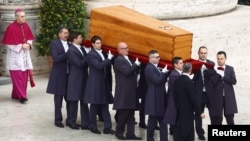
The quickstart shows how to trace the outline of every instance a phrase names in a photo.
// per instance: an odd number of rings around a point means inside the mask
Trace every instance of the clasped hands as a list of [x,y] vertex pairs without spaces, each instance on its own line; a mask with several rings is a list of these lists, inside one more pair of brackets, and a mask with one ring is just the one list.
[[26,50],[30,50],[31,49],[31,45],[27,43],[23,43],[25,44],[22,44],[22,49]]
[[214,66],[214,69],[216,72],[218,74],[222,77],[224,77],[224,71],[223,70],[219,70],[217,66]]

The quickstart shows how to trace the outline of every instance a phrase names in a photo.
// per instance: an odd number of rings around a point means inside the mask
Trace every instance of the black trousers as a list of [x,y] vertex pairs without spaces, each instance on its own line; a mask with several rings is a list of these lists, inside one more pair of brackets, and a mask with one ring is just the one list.
[[81,126],[85,127],[89,127],[90,125],[90,117],[88,104],[84,103],[84,100],[80,100],[80,105],[81,119]]
[[148,120],[147,136],[147,141],[154,141],[154,132],[157,125],[159,122],[160,128],[160,141],[168,141],[168,135],[167,124],[163,124],[163,116],[155,116],[149,115]]
[[[200,115],[195,115],[195,126],[196,132],[198,136],[203,136],[205,132],[203,128],[202,127],[202,117],[201,119]],[[205,109],[205,107],[209,107],[210,104],[209,101],[208,97],[206,92],[203,92],[202,94],[201,105],[201,109],[203,113]]]
[[98,109],[101,108],[101,111],[103,116],[104,124],[104,128],[112,128],[111,118],[109,110],[109,105],[107,104],[90,104],[90,128],[93,129],[97,129],[97,123],[96,118]]
[[181,135],[179,131],[179,127],[177,126],[175,126],[174,136],[173,137],[174,141],[194,141],[194,126],[192,130],[191,129],[188,133],[187,132],[185,136]]
[[[211,118],[211,125],[222,125],[223,117],[221,116],[213,116],[209,117]],[[234,114],[229,114],[231,115],[225,115],[226,121],[228,126],[229,125],[234,125],[235,124],[234,121]]]
[[[210,115],[211,123],[211,125],[222,125],[223,117],[223,115],[219,116],[214,116]],[[234,114],[226,114],[225,111],[224,109],[224,111],[224,115],[226,119],[227,125],[234,125],[235,124],[234,119]],[[225,110],[226,107],[225,106],[225,97],[223,97],[223,104]]]
[[66,123],[70,122],[68,120],[69,114],[68,116],[69,112],[68,114],[69,108],[68,102],[65,97],[66,96],[58,95],[54,95],[54,99],[55,115],[55,123],[61,123],[63,119],[61,108],[62,109],[63,98],[65,100],[66,104],[66,114],[67,112]]
[[145,97],[140,99],[142,100],[141,101],[139,109],[139,124],[145,124],[146,123],[145,120]]
[[[81,122],[81,126],[86,127],[88,127],[90,123],[89,112],[89,110],[88,105],[83,102],[83,100],[80,100],[80,106]],[[79,101],[68,101],[69,109],[68,114],[69,112],[68,116],[69,115],[68,121],[69,121],[68,123],[72,125],[76,124],[78,109],[78,105]]]
[[134,118],[135,110],[133,109],[121,109],[116,111],[117,115],[118,121],[116,128],[116,134],[118,135],[122,135],[124,134],[126,125],[127,125],[127,130],[126,137],[132,137],[136,134],[134,134],[135,130],[135,116]]

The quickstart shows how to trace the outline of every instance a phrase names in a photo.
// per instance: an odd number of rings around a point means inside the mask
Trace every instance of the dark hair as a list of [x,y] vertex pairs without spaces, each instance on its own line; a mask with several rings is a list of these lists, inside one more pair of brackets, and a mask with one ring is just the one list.
[[178,60],[182,60],[182,57],[180,57],[176,56],[178,57],[173,57],[172,59],[172,63],[173,67],[175,63],[176,64],[180,61]]
[[150,50],[148,54],[149,57],[151,55],[157,53],[159,52],[155,50]]
[[226,59],[227,57],[226,52],[224,51],[220,51],[216,54],[219,55],[223,54],[225,57]]
[[91,43],[95,43],[97,40],[101,40],[102,41],[101,37],[97,35],[93,35],[95,36],[92,36],[91,41]]
[[59,36],[59,33],[61,33],[63,29],[69,30],[68,29],[68,28],[63,26],[59,26],[57,32]]
[[199,53],[201,49],[207,49],[207,47],[205,46],[200,46],[202,47],[199,47],[198,51]]
[[81,33],[76,31],[72,32],[71,32],[69,36],[69,41],[72,42],[74,41],[74,39],[78,38],[79,35],[81,35]]
[[192,69],[192,64],[188,62],[187,62],[183,64],[182,72],[185,73],[189,73]]

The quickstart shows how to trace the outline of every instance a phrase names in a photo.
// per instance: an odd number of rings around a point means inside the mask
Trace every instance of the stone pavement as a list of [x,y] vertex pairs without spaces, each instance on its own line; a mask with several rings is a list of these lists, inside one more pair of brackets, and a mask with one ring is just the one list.
[[[54,116],[53,95],[47,94],[45,92],[47,86],[48,78],[48,74],[44,74],[40,75],[36,75],[34,78],[36,83],[36,87],[31,88],[29,85],[28,92],[28,101],[26,104],[22,104],[17,100],[10,99],[12,86],[11,84],[4,85],[0,85],[0,136],[0,141],[58,141],[97,141],[119,141],[114,135],[107,135],[105,134],[97,135],[85,130],[73,130],[68,127],[63,128],[59,128],[54,125]],[[136,135],[142,137],[146,141],[146,130],[139,128],[137,123],[136,128]],[[113,127],[114,130],[116,125],[114,118],[115,112],[112,108],[112,105],[110,105],[110,109]],[[98,121],[98,127],[101,132],[103,129],[103,123]],[[160,131],[156,130],[155,135],[155,139],[159,141],[159,132]],[[63,103],[63,117],[66,117],[65,103]],[[136,115],[136,121],[139,121],[139,114],[137,110]],[[80,116],[78,112],[78,118],[77,122],[80,123]],[[205,121],[204,128],[207,129],[207,121]],[[170,141],[172,141],[172,136],[169,136]],[[65,118],[63,122],[65,126]]]
[[[250,7],[246,6],[238,6],[237,8],[230,12],[223,14],[214,16],[197,18],[192,19],[172,20],[167,22],[184,28],[194,33],[192,58],[197,58],[197,50],[199,46],[206,45],[209,49],[209,58],[216,61],[215,55],[218,50],[225,50],[228,54],[228,64],[234,66],[236,74],[237,82],[235,86],[235,90],[239,113],[235,115],[235,120],[236,124],[250,124],[250,103],[249,101],[250,97],[249,93],[250,89],[249,85],[250,83],[250,61],[246,60],[249,58],[250,40],[250,20],[247,18],[250,17]],[[54,115],[53,96],[45,93],[48,80],[48,74],[35,75],[36,87],[32,88],[28,87],[28,96],[29,100],[27,104],[22,104],[18,101],[10,99],[12,86],[12,84],[0,85],[0,141],[61,141],[82,141],[80,140],[89,141],[118,141],[115,136],[102,134],[100,135],[93,134],[89,131],[82,130],[76,131],[66,127],[61,129],[54,126]],[[136,124],[136,135],[143,137],[144,141],[146,138],[146,130],[138,128]],[[207,131],[207,125],[210,123],[207,111],[205,111],[207,116],[204,120],[203,128]],[[110,108],[113,125],[113,130],[115,128],[114,116],[115,112],[110,105]],[[155,139],[159,141],[159,132],[155,131]],[[99,129],[103,130],[103,123],[98,122]],[[139,120],[138,112],[136,112],[136,121]],[[63,112],[65,118],[65,103],[64,103]],[[172,141],[172,136],[169,136],[170,141]],[[196,141],[198,140],[196,135]]]

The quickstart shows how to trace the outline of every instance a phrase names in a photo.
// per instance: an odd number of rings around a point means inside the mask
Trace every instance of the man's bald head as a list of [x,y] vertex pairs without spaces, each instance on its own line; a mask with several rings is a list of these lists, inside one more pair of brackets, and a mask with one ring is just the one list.
[[119,42],[117,46],[117,49],[119,54],[124,56],[128,55],[128,47],[126,43],[124,42]]

